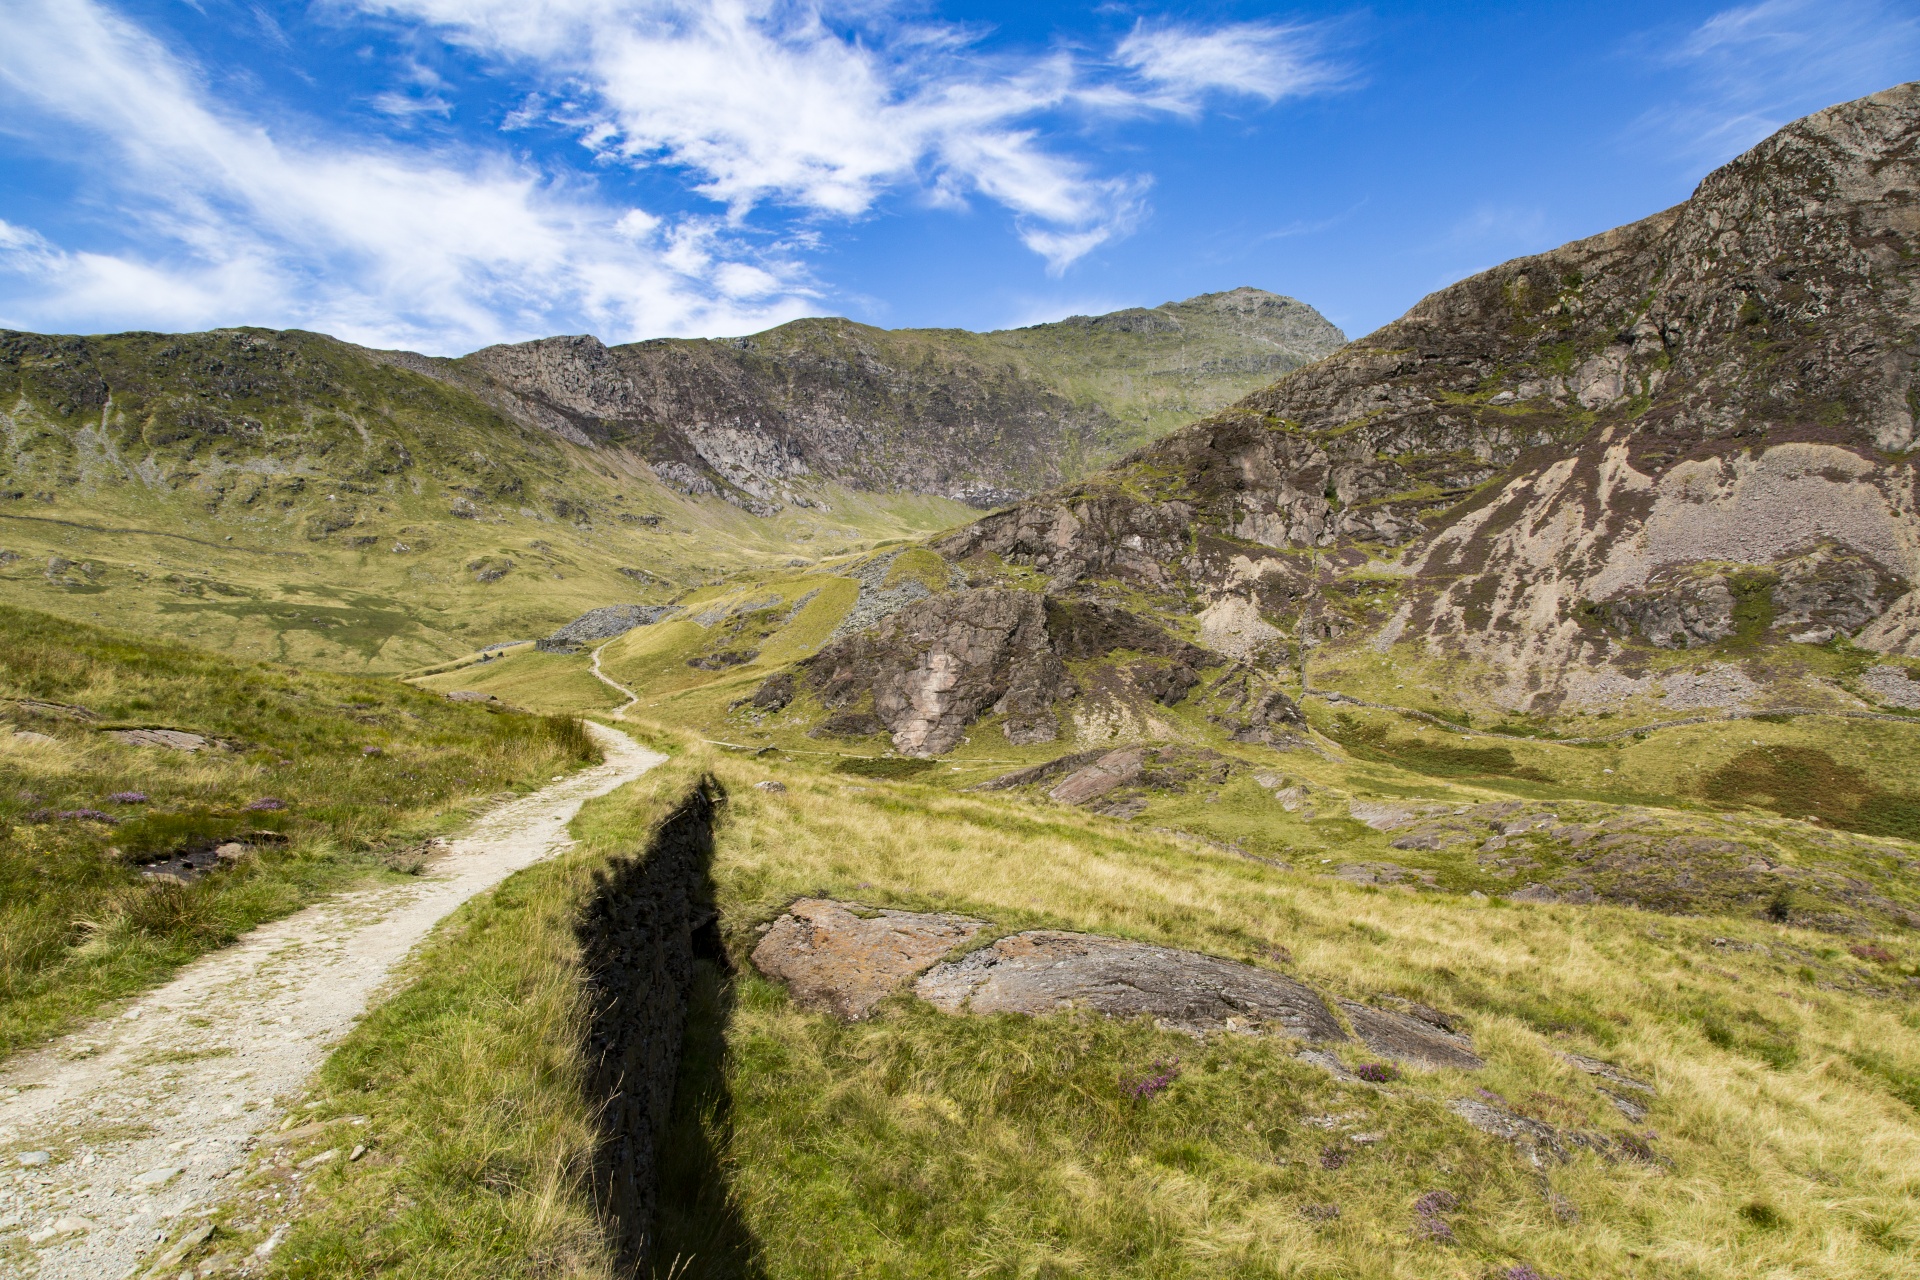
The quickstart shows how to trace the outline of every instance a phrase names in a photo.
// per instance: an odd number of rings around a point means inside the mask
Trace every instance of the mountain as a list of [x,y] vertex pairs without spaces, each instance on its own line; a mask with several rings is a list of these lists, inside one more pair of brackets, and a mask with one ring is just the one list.
[[1037,571],[1054,595],[1132,596],[1191,619],[1203,644],[1301,670],[1351,691],[1416,685],[1420,699],[1510,713],[1762,705],[1920,705],[1903,674],[1859,654],[1920,655],[1920,529],[1913,450],[1920,388],[1920,85],[1908,84],[1800,119],[1707,177],[1686,203],[1625,227],[1497,267],[1427,297],[1404,317],[1216,414],[1154,442],[1101,474],[987,517],[936,545],[964,568]]
[[462,360],[421,367],[472,386],[505,411],[581,443],[614,442],[635,449],[682,492],[719,494],[768,515],[782,503],[805,503],[808,486],[826,478],[864,490],[928,492],[987,508],[1074,476],[1154,436],[1339,348],[1345,337],[1306,303],[1257,290],[1242,288],[1168,304],[984,334],[948,329],[887,331],[841,319],[802,319],[752,337],[714,340],[657,340],[608,349],[591,337],[557,338],[485,349]]
[[801,321],[743,340],[651,342],[609,350],[590,338],[556,338],[448,360],[366,349],[313,333],[237,329],[185,335],[50,336],[0,331],[0,595],[15,603],[236,652],[356,670],[395,671],[439,662],[491,642],[538,637],[583,611],[620,600],[658,601],[729,570],[779,565],[951,526],[969,514],[954,496],[992,505],[1106,457],[1186,404],[1217,404],[1339,343],[1341,335],[1305,305],[1251,289],[1161,307],[992,335],[943,330],[888,332],[837,320]]

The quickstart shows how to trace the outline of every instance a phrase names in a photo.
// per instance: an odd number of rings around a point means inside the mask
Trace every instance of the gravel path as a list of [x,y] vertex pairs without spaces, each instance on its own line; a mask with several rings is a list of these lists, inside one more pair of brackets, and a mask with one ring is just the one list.
[[603,644],[592,651],[590,670],[595,677],[627,698],[627,702],[611,713],[611,719],[624,720],[626,711],[636,704],[640,698],[634,691],[619,683],[605,673],[601,666],[601,653],[607,645]]
[[566,826],[586,800],[606,793],[666,760],[616,731],[589,723],[606,761],[487,813],[417,880],[341,896],[260,928],[226,949],[204,957],[124,1011],[0,1068],[0,1275],[57,1280],[114,1280],[152,1268],[146,1254],[188,1222],[212,1211],[231,1191],[257,1138],[278,1126],[325,1055],[372,1003],[391,969],[446,913],[510,875],[567,847]]

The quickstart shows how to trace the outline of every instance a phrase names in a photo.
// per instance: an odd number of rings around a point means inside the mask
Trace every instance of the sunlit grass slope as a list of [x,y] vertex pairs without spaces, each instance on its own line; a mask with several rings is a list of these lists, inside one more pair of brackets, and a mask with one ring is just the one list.
[[[1401,711],[1305,696],[1300,703],[1315,732],[1287,751],[1235,741],[1229,731],[1234,690],[1222,659],[1176,707],[1103,695],[1097,663],[1076,672],[1085,693],[1062,706],[1056,742],[1014,747],[988,715],[921,777],[958,789],[1071,752],[1138,742],[1183,755],[1192,776],[1178,785],[1144,785],[1125,793],[1137,825],[1171,828],[1330,875],[1376,865],[1458,892],[1507,894],[1542,883],[1664,910],[1869,917],[1883,924],[1905,912],[1920,920],[1920,753],[1920,719],[1768,714],[1663,727],[1660,712],[1493,725],[1421,718],[1423,694],[1338,665],[1313,680],[1320,692],[1347,677],[1368,700],[1398,701]],[[601,649],[602,669],[640,696],[639,714],[679,726],[706,740],[822,761],[892,755],[889,738],[823,735],[826,712],[804,688],[788,708],[769,715],[748,701],[764,679],[817,651],[855,606],[858,574],[884,586],[913,574],[931,589],[946,589],[943,564],[930,551],[891,548],[794,570],[745,574],[688,593],[673,620],[632,630]],[[575,710],[614,705],[618,697],[590,677],[586,656],[523,653],[421,682],[439,690],[472,686],[536,710]],[[1354,806],[1397,805],[1427,817],[1511,803],[1529,807],[1568,839],[1447,832],[1408,841],[1410,821],[1377,829],[1354,818]],[[1835,663],[1864,662],[1842,649],[1799,646]],[[1595,854],[1631,842],[1637,861],[1622,871],[1623,854],[1597,860]],[[1734,863],[1757,871],[1743,879],[1724,874]]]
[[[48,1036],[111,1000],[150,986],[186,960],[349,883],[411,864],[405,847],[452,827],[490,796],[546,778],[594,754],[577,723],[461,705],[387,681],[324,675],[149,642],[35,613],[0,607],[0,1055]],[[138,867],[230,841],[249,845],[247,856],[187,884],[144,878]],[[217,744],[195,753],[122,743],[108,733],[121,728],[177,728]]]
[[957,503],[919,495],[866,495],[822,485],[813,505],[761,519],[715,498],[688,498],[659,484],[644,461],[620,447],[585,447],[507,416],[473,394],[393,356],[308,333],[232,329],[205,334],[51,338],[0,332],[0,601],[255,658],[374,673],[411,670],[496,642],[537,637],[586,610],[614,602],[659,601],[742,568],[766,569],[954,525],[974,513]]
[[[1861,960],[1828,936],[1745,919],[1671,919],[1606,907],[1540,906],[1345,884],[1068,809],[716,753],[682,741],[674,764],[583,811],[577,851],[513,879],[439,932],[412,969],[414,985],[356,1031],[322,1076],[323,1112],[367,1114],[375,1158],[318,1176],[311,1213],[274,1262],[282,1275],[598,1276],[609,1267],[580,1178],[592,1124],[583,1102],[572,924],[597,866],[630,853],[696,774],[711,768],[729,791],[714,873],[737,978],[706,974],[702,1010],[725,1021],[723,1055],[696,1026],[671,1147],[687,1156],[663,1200],[661,1273],[679,1276],[1233,1276],[1482,1277],[1524,1265],[1557,1276],[1890,1277],[1910,1274],[1920,1233],[1920,1023],[1910,999],[1916,956],[1908,938],[1880,938],[1886,959]],[[1175,945],[1294,973],[1342,996],[1398,995],[1461,1014],[1490,1065],[1483,1073],[1417,1072],[1386,1086],[1340,1083],[1270,1038],[1219,1037],[1204,1044],[1150,1027],[1071,1017],[952,1019],[901,994],[869,1022],[850,1025],[798,1010],[745,962],[758,930],[795,896],[823,894],[888,906],[968,912],[1007,930],[1033,926],[1095,931]],[[1456,1118],[1447,1102],[1488,1096],[1561,1129],[1633,1136],[1652,1157],[1611,1163],[1586,1150],[1546,1169]],[[1604,1057],[1657,1087],[1650,1115],[1629,1124],[1562,1053]],[[1455,1198],[1442,1234],[1425,1227],[1414,1206],[1435,1191]],[[1174,1068],[1165,1091],[1135,1098],[1126,1083]],[[724,1185],[692,1181],[706,1151]]]

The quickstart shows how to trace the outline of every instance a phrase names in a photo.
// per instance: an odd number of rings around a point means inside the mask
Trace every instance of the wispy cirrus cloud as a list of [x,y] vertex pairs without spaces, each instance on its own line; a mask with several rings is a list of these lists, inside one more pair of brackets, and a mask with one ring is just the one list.
[[1676,158],[1690,164],[1724,162],[1807,112],[1882,89],[1920,74],[1920,14],[1909,5],[1876,0],[1765,0],[1723,9],[1693,27],[1645,33],[1631,42],[1632,53],[1653,65],[1680,74],[1682,87],[1675,99],[1638,117],[1631,132],[1636,140],[1655,138]]
[[1269,102],[1342,88],[1352,80],[1353,70],[1327,55],[1327,28],[1315,24],[1239,23],[1210,28],[1141,22],[1116,47],[1114,60],[1138,74],[1152,88],[1145,97],[1156,106],[1185,113],[1197,112],[1210,96],[1223,93],[1248,96]]

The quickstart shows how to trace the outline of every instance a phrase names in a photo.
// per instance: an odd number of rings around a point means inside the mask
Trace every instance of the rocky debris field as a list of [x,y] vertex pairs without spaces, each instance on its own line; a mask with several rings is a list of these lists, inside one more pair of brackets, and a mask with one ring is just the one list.
[[637,627],[655,624],[677,611],[673,606],[648,606],[625,604],[605,606],[592,610],[536,642],[536,648],[543,652],[582,653],[595,644],[618,636]]

